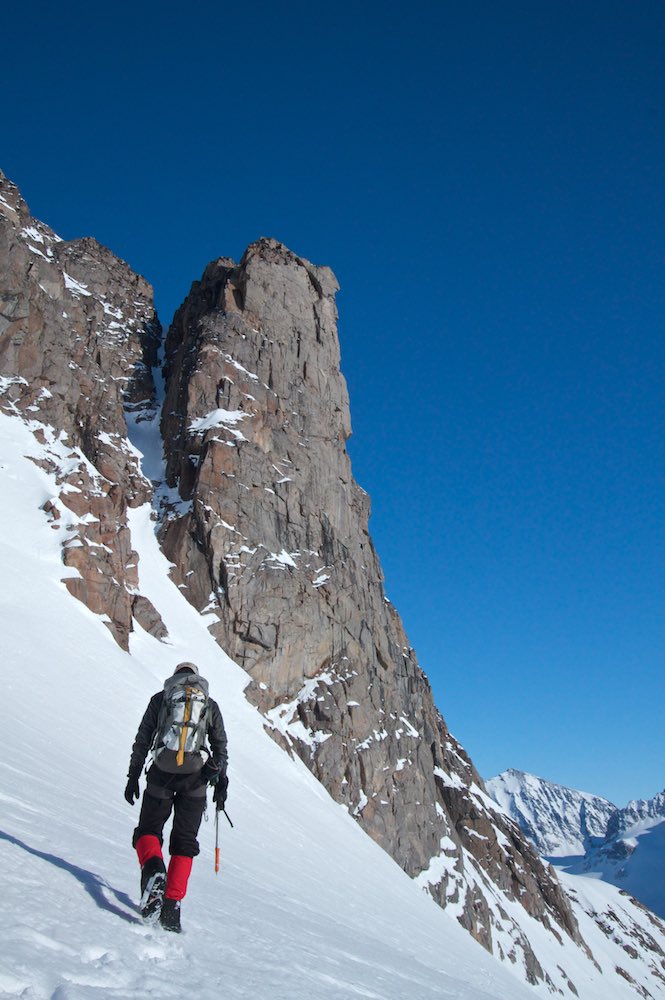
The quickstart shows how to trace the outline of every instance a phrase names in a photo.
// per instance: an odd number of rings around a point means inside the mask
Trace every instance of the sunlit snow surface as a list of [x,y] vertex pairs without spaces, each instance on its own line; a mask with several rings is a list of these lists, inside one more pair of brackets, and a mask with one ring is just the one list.
[[[168,564],[157,547],[147,507],[131,512],[132,543],[139,554],[140,588],[162,613],[170,638],[162,644],[136,627],[129,655],[118,648],[102,621],[69,595],[64,585],[58,533],[39,508],[57,492],[52,478],[23,456],[40,453],[34,437],[19,419],[0,414],[0,610],[3,636],[0,807],[1,923],[0,996],[40,1000],[145,1000],[249,998],[260,1000],[325,1000],[329,998],[519,1000],[535,993],[480,947],[362,832],[345,810],[335,804],[298,759],[291,760],[263,731],[263,720],[243,696],[247,675],[223,654],[207,632],[203,620],[168,579]],[[177,937],[141,925],[136,913],[138,868],[130,843],[139,808],[127,806],[122,796],[131,742],[148,699],[180,660],[194,660],[208,678],[226,719],[231,759],[229,809],[236,827],[221,826],[222,871],[213,874],[213,822],[202,825],[201,847],[183,909],[184,935]],[[601,975],[568,940],[558,945],[550,935],[548,962],[564,965],[583,1000],[618,1000],[637,996],[614,972],[617,952],[583,913],[624,906],[616,889],[590,880],[574,878],[586,935],[605,974]],[[633,974],[647,962],[641,955],[630,966]],[[551,996],[543,983],[535,992]]]
[[[132,512],[133,543],[140,553],[141,590],[159,607],[169,630],[169,643],[160,643],[139,629],[132,638],[130,656],[120,651],[103,623],[65,591],[58,537],[38,507],[56,492],[49,476],[22,456],[40,449],[20,420],[0,415],[0,465],[2,514],[0,596],[3,641],[0,809],[1,921],[0,996],[62,1000],[237,997],[294,1000],[301,998],[515,998],[533,995],[479,947],[381,851],[333,801],[298,760],[293,761],[264,733],[261,718],[243,696],[247,676],[219,650],[194,610],[168,579],[166,561],[157,548],[148,509]],[[130,747],[147,700],[181,659],[197,661],[222,707],[229,736],[231,766],[228,808],[236,827],[221,826],[222,871],[214,876],[214,823],[202,825],[201,847],[183,909],[184,934],[179,938],[141,925],[135,911],[139,869],[129,841],[139,812],[122,798]]]

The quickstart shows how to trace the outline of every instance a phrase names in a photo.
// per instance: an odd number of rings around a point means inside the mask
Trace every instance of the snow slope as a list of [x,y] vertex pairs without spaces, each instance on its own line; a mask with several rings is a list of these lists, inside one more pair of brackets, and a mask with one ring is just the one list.
[[[1,533],[0,609],[3,632],[2,684],[7,711],[1,728],[0,853],[4,883],[0,903],[4,940],[0,960],[0,996],[42,1000],[214,998],[351,998],[455,997],[464,1000],[528,997],[531,992],[495,961],[400,870],[329,797],[300,762],[289,758],[264,732],[260,715],[243,698],[246,675],[219,650],[196,613],[167,578],[168,565],[156,545],[147,508],[133,512],[132,535],[140,556],[142,588],[159,608],[170,631],[166,645],[139,631],[132,637],[131,656],[121,651],[102,622],[66,592],[57,536],[38,507],[56,493],[49,476],[21,456],[40,450],[20,420],[0,415]],[[202,853],[195,865],[183,913],[184,933],[179,939],[141,925],[135,911],[139,871],[130,843],[139,808],[126,805],[123,792],[131,742],[148,699],[182,658],[198,662],[223,710],[229,737],[231,767],[228,809],[236,827],[221,826],[222,871],[216,878],[213,869],[214,824],[202,826]]]
[[610,817],[617,811],[615,806],[607,800],[589,793],[580,792],[515,769],[510,769],[484,783],[489,793],[519,825],[522,830],[535,845],[542,856],[550,858],[584,854],[588,846],[604,838]]
[[[224,655],[206,631],[205,622],[168,579],[168,565],[157,547],[147,507],[131,513],[132,541],[140,557],[141,591],[158,607],[170,633],[164,644],[137,629],[127,655],[117,646],[102,621],[65,591],[58,535],[39,508],[56,494],[53,479],[24,456],[42,451],[21,420],[0,415],[0,611],[3,633],[2,681],[5,710],[0,736],[0,862],[4,880],[0,903],[3,937],[0,959],[0,996],[39,1000],[127,1000],[238,997],[277,1000],[344,998],[514,1000],[548,992],[545,983],[532,991],[517,978],[521,972],[494,959],[363,833],[346,811],[333,802],[300,761],[290,759],[264,732],[262,718],[243,696],[247,675]],[[148,698],[183,658],[197,661],[225,715],[231,757],[229,810],[236,829],[222,828],[222,873],[213,875],[213,823],[202,826],[201,847],[183,909],[184,935],[175,938],[141,925],[135,911],[139,871],[129,842],[138,813],[122,797],[131,742]],[[569,975],[581,1000],[634,1000],[637,992],[615,970],[618,962],[655,997],[665,994],[652,974],[649,945],[629,956],[617,930],[617,914],[633,942],[635,920],[664,947],[663,930],[610,887],[592,880],[574,879],[578,914],[597,965],[567,939],[559,941],[531,920],[552,976],[559,965],[557,990],[570,997]],[[597,914],[613,913],[610,935],[599,930]]]

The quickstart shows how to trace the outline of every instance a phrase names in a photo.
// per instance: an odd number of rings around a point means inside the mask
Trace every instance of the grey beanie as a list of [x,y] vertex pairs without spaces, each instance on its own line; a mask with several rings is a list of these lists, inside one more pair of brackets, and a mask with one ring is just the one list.
[[198,677],[199,673],[197,666],[193,663],[189,662],[182,662],[177,665],[174,671],[174,675],[180,672],[190,672],[196,674]]

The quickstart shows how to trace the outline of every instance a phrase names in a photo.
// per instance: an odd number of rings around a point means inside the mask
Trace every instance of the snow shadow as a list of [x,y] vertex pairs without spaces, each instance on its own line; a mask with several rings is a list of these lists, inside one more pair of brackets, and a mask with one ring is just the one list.
[[98,875],[71,863],[55,855],[34,848],[18,838],[0,829],[0,839],[20,848],[29,854],[49,863],[73,876],[83,887],[98,907],[111,913],[132,924],[140,923],[138,917],[117,906],[106,897],[108,892],[120,903],[132,910],[136,910],[135,904],[127,894],[114,888]]
[[561,870],[565,872],[578,870],[586,855],[581,854],[576,855],[558,856],[544,856],[543,859],[553,866],[557,870]]

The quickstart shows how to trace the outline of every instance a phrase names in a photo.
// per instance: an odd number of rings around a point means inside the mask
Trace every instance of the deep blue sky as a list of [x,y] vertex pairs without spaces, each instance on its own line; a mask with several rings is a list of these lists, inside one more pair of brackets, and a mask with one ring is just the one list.
[[259,235],[273,235],[316,263],[332,265],[340,281],[340,333],[355,433],[350,445],[356,478],[374,498],[371,528],[385,571],[387,592],[401,612],[444,716],[486,777],[512,765],[623,802],[665,787],[665,556],[663,404],[665,285],[665,3],[574,0],[314,4],[269,2],[211,3],[13,4],[3,12],[1,168],[20,186],[34,213],[66,238],[93,234],[151,280],[164,324],[212,257],[236,256]]

